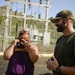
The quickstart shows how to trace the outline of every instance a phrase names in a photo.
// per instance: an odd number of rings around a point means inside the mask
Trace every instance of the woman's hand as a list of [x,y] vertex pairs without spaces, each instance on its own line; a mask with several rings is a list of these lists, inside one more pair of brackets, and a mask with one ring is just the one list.
[[19,42],[20,42],[19,39],[15,39],[12,43],[14,46],[15,47],[18,41]]
[[26,39],[21,39],[21,43],[26,47],[28,47],[30,45],[29,41],[24,40]]

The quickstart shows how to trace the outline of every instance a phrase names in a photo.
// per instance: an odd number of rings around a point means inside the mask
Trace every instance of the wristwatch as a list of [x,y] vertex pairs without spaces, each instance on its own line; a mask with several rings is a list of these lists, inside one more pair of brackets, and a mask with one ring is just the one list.
[[54,70],[57,72],[61,72],[60,66],[59,66]]

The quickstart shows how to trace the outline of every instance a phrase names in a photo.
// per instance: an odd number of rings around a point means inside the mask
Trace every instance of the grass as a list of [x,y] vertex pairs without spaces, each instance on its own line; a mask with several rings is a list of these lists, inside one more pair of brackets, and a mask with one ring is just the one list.
[[42,44],[38,44],[37,46],[39,51],[39,53],[44,53],[48,54],[49,53],[53,53],[54,49],[54,45],[52,44],[44,46]]

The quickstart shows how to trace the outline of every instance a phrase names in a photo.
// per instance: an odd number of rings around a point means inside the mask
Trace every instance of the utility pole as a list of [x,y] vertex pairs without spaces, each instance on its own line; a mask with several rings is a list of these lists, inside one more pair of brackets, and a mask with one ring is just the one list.
[[3,37],[3,41],[2,50],[4,51],[6,48],[8,44],[8,31],[9,19],[9,7],[10,5],[9,0],[5,0],[7,1],[7,5],[6,16],[5,24],[4,28]]
[[[26,28],[26,16],[27,4],[24,4],[24,28]],[[24,1],[28,2],[28,0],[26,0]]]
[[[11,31],[12,21],[12,17],[10,17],[10,32],[9,33],[11,37]],[[12,8],[10,11],[10,12],[12,16]]]
[[[46,7],[46,13],[45,18],[46,22],[45,31],[46,33],[48,29],[48,17],[49,11],[49,7]],[[46,5],[50,6],[49,5],[50,0],[46,0]]]
[[[45,31],[43,35],[43,45],[51,44],[50,43],[50,34],[51,33],[47,32],[48,28],[48,19],[49,7],[46,7],[46,11],[45,18],[46,22],[45,27]],[[46,0],[46,5],[50,6],[49,5],[50,0]]]

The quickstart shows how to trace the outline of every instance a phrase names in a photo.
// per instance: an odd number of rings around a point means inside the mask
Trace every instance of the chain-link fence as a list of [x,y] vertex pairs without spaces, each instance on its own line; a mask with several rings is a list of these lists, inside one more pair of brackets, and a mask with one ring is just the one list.
[[[61,34],[59,34],[55,31],[53,30],[51,30],[47,32],[50,33],[50,43],[46,45],[43,45],[43,37],[42,35],[40,39],[39,35],[37,35],[38,39],[35,41],[34,38],[35,40],[35,36],[34,35],[32,36],[33,31],[32,33],[31,31],[31,37],[32,35],[31,41],[33,42],[37,42],[36,43],[38,47],[40,52],[48,52],[49,50],[49,52],[54,50],[55,43],[57,39],[60,35]],[[3,41],[5,41],[7,39],[4,40],[4,27],[2,26],[0,26],[0,51],[5,51],[3,50],[2,50],[4,46],[8,47],[8,45],[10,45],[13,40],[14,40],[16,36],[18,36],[19,31],[23,29],[23,27],[18,27],[18,28],[16,33],[16,26],[12,26],[11,29],[9,26],[8,30],[8,34],[7,32],[8,38],[7,36],[8,40],[8,43],[4,43],[3,45]],[[42,33],[43,35],[44,31],[43,29],[37,29],[38,31],[38,33]],[[35,29],[30,29],[33,30]],[[32,39],[33,37],[34,39]],[[47,36],[46,35],[46,37],[47,37]],[[45,40],[45,42],[46,42],[46,41]]]

